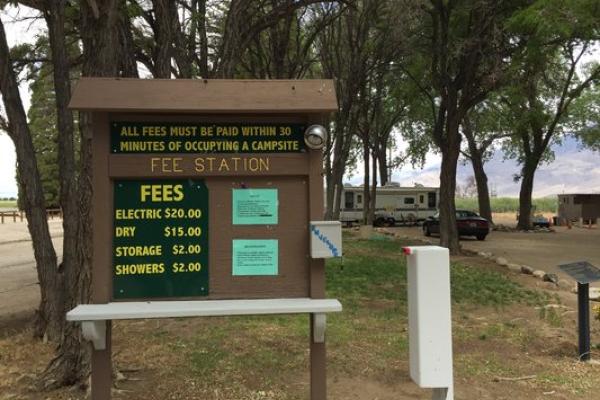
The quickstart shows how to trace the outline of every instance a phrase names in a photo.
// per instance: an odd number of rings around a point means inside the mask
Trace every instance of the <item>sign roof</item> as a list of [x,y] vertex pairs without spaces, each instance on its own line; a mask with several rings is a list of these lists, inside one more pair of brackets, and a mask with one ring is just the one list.
[[333,80],[244,80],[160,79],[102,78],[81,78],[76,85],[69,105],[70,109],[85,111],[120,112],[185,113],[327,113],[337,110],[337,102]]
[[586,261],[579,261],[560,265],[558,266],[562,271],[566,273],[578,282],[583,284],[598,281],[600,280],[600,270],[588,262]]

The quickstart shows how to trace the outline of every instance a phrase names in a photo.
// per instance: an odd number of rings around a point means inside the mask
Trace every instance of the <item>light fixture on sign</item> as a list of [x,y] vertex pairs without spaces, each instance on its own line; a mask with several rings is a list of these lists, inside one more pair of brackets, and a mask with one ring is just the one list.
[[310,125],[306,130],[304,134],[304,139],[307,146],[308,147],[315,150],[320,149],[324,147],[327,139],[327,130],[323,126],[319,125]]

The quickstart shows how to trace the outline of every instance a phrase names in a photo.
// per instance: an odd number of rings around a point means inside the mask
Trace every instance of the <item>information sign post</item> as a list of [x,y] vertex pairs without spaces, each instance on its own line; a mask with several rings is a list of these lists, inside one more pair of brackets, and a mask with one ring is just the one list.
[[122,319],[228,315],[311,313],[310,360],[311,400],[326,400],[325,347],[325,313],[342,311],[336,299],[325,299],[324,257],[341,256],[339,226],[330,226],[318,238],[327,245],[327,250],[316,254],[311,243],[317,221],[323,218],[322,149],[326,141],[328,114],[338,109],[333,82],[325,80],[290,81],[158,80],[81,78],[74,91],[69,108],[88,113],[93,125],[93,247],[91,304],[79,306],[67,314],[67,320],[82,322],[84,336],[93,341],[92,370],[92,400],[110,399],[111,375],[111,320]]
[[559,265],[559,268],[577,281],[578,303],[578,325],[579,341],[578,345],[580,361],[588,361],[591,359],[590,340],[590,318],[589,295],[589,283],[600,280],[600,270],[586,261],[578,261]]

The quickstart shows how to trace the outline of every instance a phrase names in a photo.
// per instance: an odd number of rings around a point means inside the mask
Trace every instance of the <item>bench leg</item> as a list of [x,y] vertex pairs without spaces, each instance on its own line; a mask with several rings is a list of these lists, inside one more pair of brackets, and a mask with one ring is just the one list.
[[[310,384],[311,400],[326,400],[326,352],[324,336],[325,328],[325,314],[311,314],[310,358]],[[317,341],[317,339],[322,339],[321,341]]]
[[91,400],[110,400],[111,396],[112,380],[111,340],[111,321],[106,321],[105,330],[105,344],[104,349],[98,349],[94,348],[92,352],[91,367]]
[[95,350],[104,350],[106,347],[106,321],[102,320],[103,321],[83,321],[81,324],[82,330],[82,334],[85,339],[91,341]]

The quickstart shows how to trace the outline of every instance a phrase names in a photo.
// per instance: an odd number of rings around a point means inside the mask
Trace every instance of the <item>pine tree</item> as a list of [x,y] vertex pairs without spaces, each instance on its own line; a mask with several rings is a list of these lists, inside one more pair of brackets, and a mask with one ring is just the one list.
[[31,106],[27,114],[29,121],[34,146],[41,178],[45,200],[47,208],[59,208],[59,182],[58,163],[57,144],[56,111],[51,66],[45,63],[41,68],[34,73],[33,81],[30,86],[31,94]]

